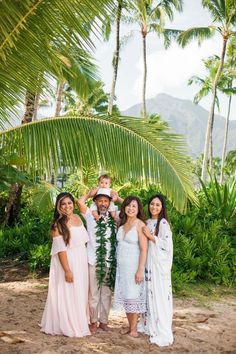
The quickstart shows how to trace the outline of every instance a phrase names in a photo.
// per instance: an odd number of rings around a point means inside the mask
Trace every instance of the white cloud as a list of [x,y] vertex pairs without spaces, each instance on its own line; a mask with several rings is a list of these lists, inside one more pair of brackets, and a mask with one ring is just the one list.
[[[170,49],[166,50],[157,51],[147,56],[148,77],[147,80],[147,98],[152,97],[161,92],[167,92],[173,89],[177,89],[186,84],[189,78],[193,75],[204,75],[204,66],[202,59],[214,54],[219,54],[221,47],[219,41],[208,40],[199,47],[196,43],[192,43],[184,49],[180,48],[176,43]],[[133,89],[135,94],[140,92],[142,87],[143,69],[143,63],[141,58],[137,64],[140,75],[134,84]]]

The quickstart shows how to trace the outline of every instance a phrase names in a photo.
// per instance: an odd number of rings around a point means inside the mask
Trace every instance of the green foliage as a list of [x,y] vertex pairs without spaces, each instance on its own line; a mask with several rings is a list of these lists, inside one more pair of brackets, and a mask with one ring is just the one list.
[[0,257],[12,257],[19,256],[19,258],[28,262],[31,270],[40,269],[47,270],[49,265],[48,258],[48,253],[50,246],[49,230],[50,222],[52,217],[51,213],[39,214],[35,211],[29,209],[29,203],[21,211],[20,221],[12,228],[6,227],[0,230]]
[[[170,223],[173,232],[174,254],[172,273],[173,287],[175,291],[180,292],[188,285],[200,283],[209,283],[230,286],[235,284],[235,272],[236,256],[235,251],[236,241],[236,216],[234,212],[236,199],[234,195],[235,191],[235,182],[227,181],[226,185],[220,186],[216,180],[212,179],[207,185],[203,184],[201,189],[198,193],[199,205],[189,203],[185,215],[180,214],[168,201],[167,205]],[[40,213],[32,207],[31,195],[28,190],[23,197],[23,205],[20,220],[14,228],[5,228],[0,231],[0,257],[13,256],[17,255],[28,262],[31,271],[48,270],[50,259],[50,250],[51,244],[48,231],[52,216],[51,212]],[[151,196],[161,191],[160,186],[145,187],[137,181],[132,180],[128,183],[124,183],[113,177],[113,188],[118,191],[120,196],[124,198],[128,195],[134,195],[139,196],[143,203],[147,215],[147,203]],[[88,172],[85,178],[93,184],[92,175]]]
[[89,167],[84,167],[73,174],[71,174],[66,182],[64,190],[68,191],[73,194],[74,197],[78,198],[82,195],[86,193],[91,189],[97,186],[98,184],[98,172],[95,167],[96,166],[91,166]]
[[48,243],[41,245],[36,245],[30,252],[29,258],[28,261],[30,271],[36,272],[34,271],[38,270],[47,270],[49,269],[50,261],[50,255],[51,245]]

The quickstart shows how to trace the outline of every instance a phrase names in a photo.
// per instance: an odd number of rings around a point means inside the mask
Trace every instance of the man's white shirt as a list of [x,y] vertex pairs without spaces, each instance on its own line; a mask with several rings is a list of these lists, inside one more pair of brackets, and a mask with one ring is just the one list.
[[[87,245],[88,261],[89,265],[96,265],[96,249],[98,245],[96,241],[96,234],[97,228],[96,230],[97,224],[96,220],[93,216],[90,209],[88,207],[83,215],[86,221],[87,225],[87,230],[89,237],[89,241]],[[111,247],[110,238],[111,234],[111,230],[108,226],[106,232],[106,240],[107,238],[106,247],[106,262],[109,258]],[[107,261],[107,265],[109,268],[109,264]]]

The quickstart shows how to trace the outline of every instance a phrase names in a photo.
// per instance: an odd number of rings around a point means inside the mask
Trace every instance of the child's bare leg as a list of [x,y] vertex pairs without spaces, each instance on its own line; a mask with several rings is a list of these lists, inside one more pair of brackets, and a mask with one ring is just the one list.
[[94,218],[98,221],[100,218],[100,216],[96,210],[92,211],[92,214]]

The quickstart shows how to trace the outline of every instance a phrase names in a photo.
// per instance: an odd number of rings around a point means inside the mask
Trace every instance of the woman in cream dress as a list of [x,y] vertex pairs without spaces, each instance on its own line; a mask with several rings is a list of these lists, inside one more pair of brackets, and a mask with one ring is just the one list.
[[67,193],[60,193],[57,198],[55,210],[51,228],[52,242],[50,271],[49,276],[49,286],[47,299],[41,322],[41,331],[47,334],[56,335],[63,335],[71,337],[81,337],[90,335],[88,323],[88,268],[86,244],[88,241],[88,235],[79,216],[74,214],[74,200],[71,194]]

